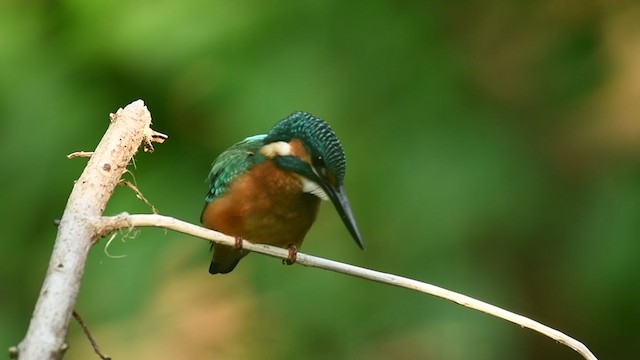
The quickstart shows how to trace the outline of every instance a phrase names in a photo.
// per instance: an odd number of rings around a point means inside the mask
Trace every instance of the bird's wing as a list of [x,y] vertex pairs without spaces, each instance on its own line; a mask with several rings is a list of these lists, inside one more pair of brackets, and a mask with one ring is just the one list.
[[207,204],[223,194],[231,186],[232,181],[258,163],[264,160],[264,156],[259,153],[263,145],[263,141],[266,135],[257,135],[247,138],[232,146],[219,155],[212,165],[212,167],[208,176],[209,190],[205,199]]

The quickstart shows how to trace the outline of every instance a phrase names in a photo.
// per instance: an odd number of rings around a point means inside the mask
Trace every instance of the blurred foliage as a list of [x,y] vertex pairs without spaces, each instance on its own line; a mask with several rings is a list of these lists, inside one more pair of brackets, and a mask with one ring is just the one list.
[[[24,334],[43,279],[56,231],[52,221],[60,217],[73,183],[84,167],[85,159],[66,160],[65,154],[94,148],[108,125],[108,113],[141,97],[151,109],[156,129],[171,137],[152,154],[139,154],[129,176],[161,213],[197,223],[206,190],[204,180],[214,156],[239,139],[268,130],[273,123],[295,110],[307,110],[329,121],[342,140],[349,159],[347,188],[369,250],[359,252],[331,207],[326,203],[302,251],[431,282],[533,317],[580,339],[602,358],[624,358],[633,352],[639,323],[640,223],[640,6],[635,1],[535,1],[480,0],[475,2],[207,1],[3,1],[0,5],[0,148],[3,240],[0,244],[0,349],[18,343]],[[505,322],[433,298],[313,269],[281,266],[277,260],[251,255],[231,275],[211,277],[207,271],[210,256],[207,243],[162,230],[147,229],[119,235],[105,252],[105,240],[92,250],[77,306],[105,352],[117,359],[234,358],[241,359],[324,358],[401,359],[578,359],[578,355],[548,339]],[[128,188],[118,188],[105,213],[150,211]],[[70,326],[68,359],[95,358],[77,323]]]

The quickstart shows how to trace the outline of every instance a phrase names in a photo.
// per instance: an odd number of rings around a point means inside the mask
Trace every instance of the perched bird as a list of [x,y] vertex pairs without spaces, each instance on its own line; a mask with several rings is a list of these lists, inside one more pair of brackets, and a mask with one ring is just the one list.
[[317,215],[320,200],[328,200],[332,202],[357,245],[364,250],[364,245],[350,206],[344,187],[346,164],[345,155],[340,142],[328,123],[306,112],[295,112],[279,122],[266,134],[249,137],[227,149],[213,163],[208,179],[210,187],[205,199],[205,205],[201,215],[201,222],[208,228],[236,237],[236,245],[232,247],[217,244],[213,245],[214,252],[209,271],[212,275],[230,273],[248,252],[242,249],[242,238],[254,243],[266,244],[290,249],[288,263],[294,263],[296,253]]

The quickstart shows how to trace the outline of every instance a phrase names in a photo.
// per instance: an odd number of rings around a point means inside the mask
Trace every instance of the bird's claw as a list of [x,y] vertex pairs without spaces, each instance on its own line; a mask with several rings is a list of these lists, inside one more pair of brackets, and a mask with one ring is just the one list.
[[290,244],[288,247],[288,258],[283,260],[283,264],[290,265],[294,264],[296,262],[297,254],[297,248],[294,244]]
[[242,250],[243,248],[243,241],[241,237],[235,236],[235,243],[233,247],[236,250]]

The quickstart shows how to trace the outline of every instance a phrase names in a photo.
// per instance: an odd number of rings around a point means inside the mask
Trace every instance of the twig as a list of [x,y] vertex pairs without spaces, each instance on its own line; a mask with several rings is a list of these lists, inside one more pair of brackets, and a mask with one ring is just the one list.
[[96,236],[96,232],[91,220],[101,216],[108,201],[131,159],[143,142],[155,141],[152,135],[149,139],[151,117],[143,101],[138,100],[110,115],[111,122],[105,134],[89,160],[81,176],[75,183],[58,228],[58,232],[46,276],[41,289],[26,336],[18,346],[18,356],[22,359],[60,359],[67,347],[65,341],[69,324],[78,294],[88,254]]
[[74,152],[70,154],[67,155],[68,160],[69,159],[78,158],[90,158],[93,154],[93,152],[80,151],[78,152]]
[[[338,262],[300,253],[297,253],[296,263],[306,266],[319,268],[421,292],[445,299],[470,308],[492,315],[538,332],[571,348],[588,360],[597,360],[594,354],[582,343],[559,331],[526,317],[459,293],[454,292],[440,287],[400,276],[376,271]],[[167,216],[139,214],[131,215],[124,213],[116,216],[101,218],[96,224],[96,229],[104,236],[111,232],[122,228],[145,227],[161,227],[205,239],[217,243],[231,246],[235,244],[236,238]],[[285,249],[259,244],[254,244],[243,240],[243,249],[252,251],[282,259],[287,259],[289,252]]]
[[72,314],[75,319],[82,328],[86,336],[91,344],[93,348],[95,353],[103,360],[111,360],[111,358],[103,353],[102,352],[94,337],[88,327],[79,314],[75,309]]
[[144,202],[144,203],[150,207],[152,212],[155,214],[159,214],[157,209],[154,205],[150,203],[138,188],[138,187],[129,181],[127,180],[121,179],[119,185],[127,186],[129,188],[135,192],[137,198]]
[[159,143],[164,143],[165,140],[168,139],[168,136],[162,133],[155,131],[150,128],[146,128],[144,131],[143,147],[145,152],[153,152],[154,150],[152,143],[154,142]]

